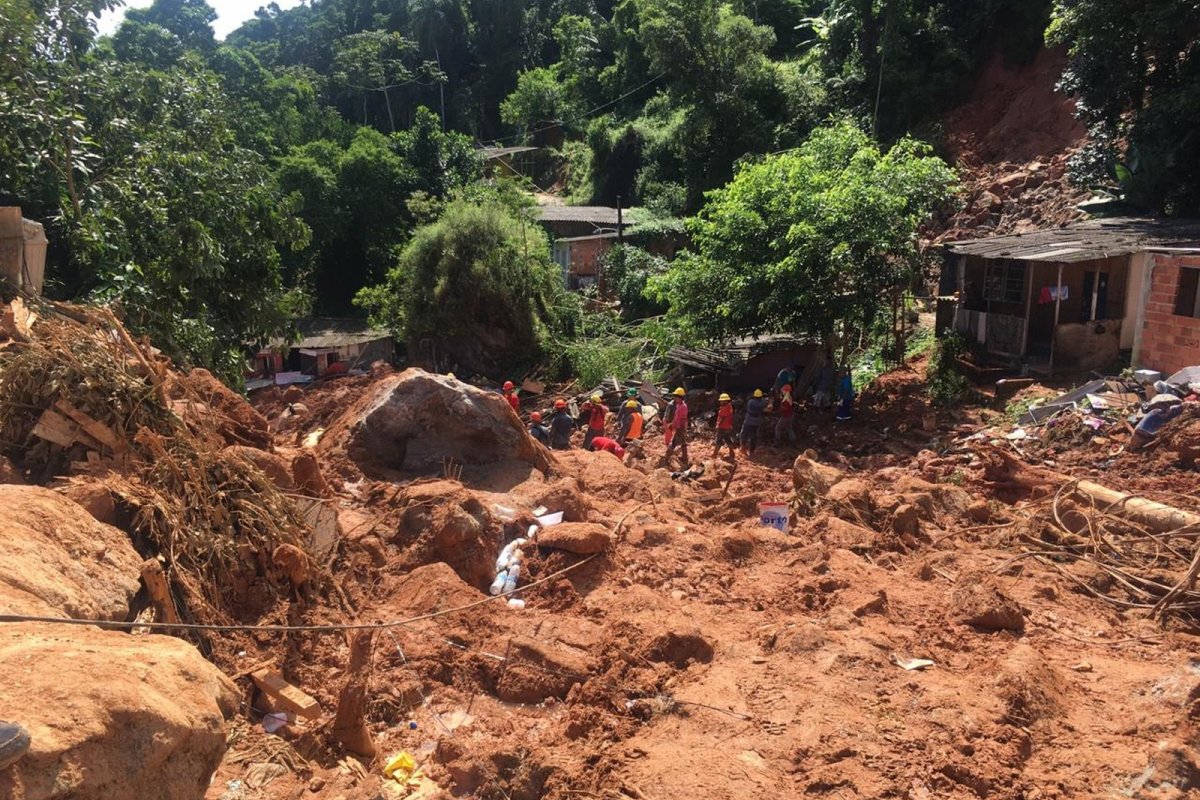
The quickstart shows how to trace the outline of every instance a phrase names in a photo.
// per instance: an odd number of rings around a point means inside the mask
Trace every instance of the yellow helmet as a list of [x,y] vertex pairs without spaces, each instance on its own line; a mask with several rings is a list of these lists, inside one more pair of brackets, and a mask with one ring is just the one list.
[[625,407],[628,408],[635,409],[639,407],[639,403],[635,400],[631,399],[625,403]]
[[674,390],[673,394],[678,397],[684,397],[686,393],[682,386]]
[[731,398],[729,394],[723,392],[719,397],[719,402],[730,402]]
[[762,398],[764,395],[763,391],[760,389],[755,389],[753,395],[756,398]]
[[601,394],[593,394],[590,399],[593,404],[597,404],[601,403],[602,399]]

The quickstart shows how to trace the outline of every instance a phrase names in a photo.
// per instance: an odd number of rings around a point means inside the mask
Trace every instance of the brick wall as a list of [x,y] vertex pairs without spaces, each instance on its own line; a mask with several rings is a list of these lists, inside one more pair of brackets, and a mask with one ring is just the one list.
[[1156,254],[1153,258],[1150,291],[1147,299],[1140,345],[1136,360],[1138,367],[1153,369],[1169,375],[1185,367],[1200,364],[1200,319],[1175,315],[1175,307],[1181,269],[1192,268],[1200,269],[1200,256],[1175,256]]

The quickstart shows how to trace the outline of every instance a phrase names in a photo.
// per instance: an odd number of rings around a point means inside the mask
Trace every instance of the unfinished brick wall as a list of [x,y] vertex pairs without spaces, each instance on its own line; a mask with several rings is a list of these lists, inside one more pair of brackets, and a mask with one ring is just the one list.
[[1147,300],[1137,362],[1140,367],[1157,370],[1168,376],[1184,367],[1200,364],[1200,319],[1175,314],[1181,271],[1189,268],[1200,269],[1200,255],[1175,256],[1156,254],[1153,258],[1150,292]]

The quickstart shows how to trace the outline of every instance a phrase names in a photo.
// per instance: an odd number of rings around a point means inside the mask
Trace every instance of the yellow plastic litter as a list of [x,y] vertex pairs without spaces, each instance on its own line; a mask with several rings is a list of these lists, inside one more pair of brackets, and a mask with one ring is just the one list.
[[421,776],[414,759],[407,751],[402,751],[390,759],[384,769],[384,774],[402,784],[406,784]]

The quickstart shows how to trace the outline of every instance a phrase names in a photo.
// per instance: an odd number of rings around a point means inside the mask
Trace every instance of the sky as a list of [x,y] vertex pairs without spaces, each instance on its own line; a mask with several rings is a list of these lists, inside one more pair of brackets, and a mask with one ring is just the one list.
[[[257,9],[268,4],[270,0],[208,0],[209,4],[217,11],[218,17],[213,26],[217,38],[221,39],[240,26],[242,22],[252,17]],[[109,34],[115,31],[124,15],[124,7],[102,15],[98,27],[100,34]],[[281,9],[286,9],[299,5],[302,0],[276,0]],[[145,7],[151,5],[151,0],[127,0],[127,7]]]

